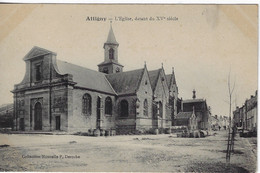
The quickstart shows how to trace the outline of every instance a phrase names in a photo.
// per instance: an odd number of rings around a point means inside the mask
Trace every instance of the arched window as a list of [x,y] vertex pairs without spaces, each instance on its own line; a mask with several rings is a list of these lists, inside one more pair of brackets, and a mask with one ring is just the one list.
[[147,99],[145,99],[143,105],[143,114],[144,116],[148,116],[148,106]]
[[121,117],[127,117],[129,113],[128,106],[128,102],[126,100],[122,100],[120,103],[121,115]]
[[109,50],[109,59],[114,59],[114,50],[115,49],[111,48]]
[[162,117],[163,113],[163,106],[161,101],[159,101],[158,106],[158,112],[160,117]]
[[109,97],[108,96],[105,100],[105,114],[110,115],[112,115],[112,99]]
[[84,114],[91,115],[91,96],[88,94],[84,94],[82,104],[82,111]]

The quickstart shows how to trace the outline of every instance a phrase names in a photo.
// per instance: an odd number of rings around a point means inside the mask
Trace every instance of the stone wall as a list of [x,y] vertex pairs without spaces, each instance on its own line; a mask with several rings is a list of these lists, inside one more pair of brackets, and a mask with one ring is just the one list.
[[[52,130],[56,130],[67,131],[68,129],[68,102],[70,95],[68,95],[68,88],[64,85],[60,85],[62,86],[57,86],[52,88],[51,102],[52,108],[51,106],[52,114],[52,120],[51,122]],[[56,117],[60,117],[60,127],[57,126],[56,121]]]
[[[153,120],[152,103],[153,99],[152,97],[153,93],[148,75],[147,70],[144,70],[144,72],[141,82],[140,80],[140,85],[138,91],[137,90],[137,95],[139,102],[139,108],[137,109],[136,124],[136,129],[139,130],[143,129],[148,130],[152,128],[153,128]],[[144,101],[147,100],[148,106],[148,111],[147,115],[144,115]]]
[[[49,93],[48,89],[40,89],[32,91],[19,92],[14,95],[14,109],[15,107],[14,116],[14,130],[24,130],[28,131],[30,130],[34,130],[34,107],[37,102],[41,103],[42,111],[42,130],[49,131],[50,129],[49,105]],[[22,129],[22,125],[21,122],[23,118],[24,124],[24,129]]]
[[[161,72],[158,79],[154,93],[155,99],[154,97],[154,102],[159,103],[157,102],[161,102],[163,107],[163,113],[162,117],[158,117],[158,113],[157,112],[157,116],[154,112],[155,117],[157,118],[157,122],[155,121],[154,125],[157,125],[159,129],[160,128],[167,128],[171,126],[171,111],[170,113],[167,109],[169,98],[169,91],[164,74]],[[159,112],[155,109],[153,110]]]
[[[20,84],[15,85],[14,90],[14,130],[35,130],[35,104],[38,103],[41,105],[42,113],[41,120],[42,118],[42,131],[51,131],[56,130],[56,117],[59,116],[60,118],[60,130],[67,131],[68,127],[68,106],[67,102],[68,98],[68,94],[64,77],[56,72],[56,56],[53,54],[47,54],[25,60],[26,66],[26,72],[24,78]],[[36,80],[36,64],[41,66],[41,76],[40,80]],[[58,81],[60,83],[57,85]]]
[[[83,89],[75,89],[75,88],[69,92],[73,93],[72,94],[73,98],[69,100],[68,105],[73,105],[73,106],[69,112],[73,112],[69,116],[68,123],[69,121],[69,131],[72,132],[86,132],[90,129],[96,129],[97,127],[97,100],[99,96],[101,99],[101,129],[115,129],[115,121],[116,113],[115,108],[116,110],[115,97],[113,96],[96,92]],[[91,105],[91,115],[87,115],[82,112],[83,107],[82,109],[83,102],[82,104],[83,95],[86,94],[86,93],[90,95],[92,104]],[[112,104],[113,106],[112,111],[112,115],[105,115],[105,101],[106,97],[110,97],[112,100]]]
[[[134,133],[136,129],[136,107],[137,97],[136,95],[133,95],[129,96],[122,96],[117,98],[116,103],[116,107],[117,115],[115,121],[116,129],[116,133],[119,134],[123,134]],[[128,116],[122,114],[121,106],[120,104],[122,100],[126,100],[128,103]]]

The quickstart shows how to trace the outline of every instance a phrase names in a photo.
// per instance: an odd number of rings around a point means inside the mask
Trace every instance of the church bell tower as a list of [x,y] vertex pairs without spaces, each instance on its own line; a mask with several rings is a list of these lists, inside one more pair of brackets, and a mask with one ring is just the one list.
[[112,27],[112,25],[110,22],[110,29],[107,40],[104,44],[103,49],[104,47],[104,62],[98,64],[99,72],[107,73],[108,74],[122,72],[123,70],[123,64],[122,66],[119,62],[118,64],[118,48],[119,44],[116,40]]

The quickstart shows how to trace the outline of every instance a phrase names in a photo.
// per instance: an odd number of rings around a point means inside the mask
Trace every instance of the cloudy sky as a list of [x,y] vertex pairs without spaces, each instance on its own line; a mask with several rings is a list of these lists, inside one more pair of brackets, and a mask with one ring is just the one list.
[[[233,99],[234,103],[232,107],[236,105],[241,106],[245,100],[255,93],[257,86],[258,34],[257,5],[251,5],[201,5],[73,5],[10,5],[0,4],[0,75],[1,79],[0,86],[0,104],[11,103],[13,85],[21,82],[25,73],[25,64],[22,59],[35,45],[56,52],[59,59],[92,69],[97,70],[97,64],[103,61],[104,54],[103,45],[107,38],[110,23],[108,19],[111,18],[114,32],[119,46],[119,62],[125,66],[124,71],[132,70],[143,67],[146,60],[148,70],[160,68],[162,63],[166,73],[171,73],[172,66],[174,67],[180,98],[187,99],[192,98],[192,89],[196,90],[197,98],[205,98],[212,110],[212,114],[227,115],[229,110],[227,80],[229,71],[231,71],[231,81],[236,83]],[[115,21],[115,17],[139,18],[146,17],[154,17],[155,21]],[[106,21],[86,21],[86,17],[100,17],[107,18]],[[156,17],[165,17],[165,20],[156,20]],[[169,16],[179,20],[166,20]]]

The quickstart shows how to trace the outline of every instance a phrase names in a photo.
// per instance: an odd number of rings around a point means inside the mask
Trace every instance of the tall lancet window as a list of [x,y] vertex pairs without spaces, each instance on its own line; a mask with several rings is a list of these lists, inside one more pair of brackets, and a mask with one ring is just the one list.
[[111,48],[109,50],[109,59],[114,59],[114,50],[115,49]]
[[148,116],[148,104],[147,99],[145,99],[143,105],[143,114],[144,116]]
[[92,106],[91,101],[91,96],[90,95],[86,93],[87,94],[84,94],[82,102],[82,113],[87,115],[91,115],[91,104]]
[[108,96],[105,100],[105,114],[110,115],[112,115],[112,99],[109,97]]

